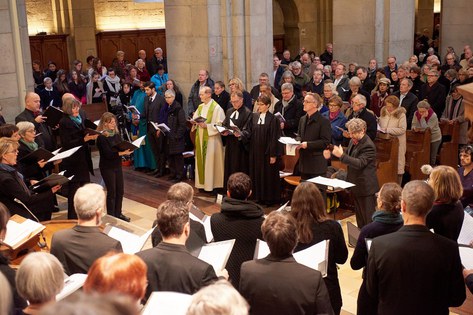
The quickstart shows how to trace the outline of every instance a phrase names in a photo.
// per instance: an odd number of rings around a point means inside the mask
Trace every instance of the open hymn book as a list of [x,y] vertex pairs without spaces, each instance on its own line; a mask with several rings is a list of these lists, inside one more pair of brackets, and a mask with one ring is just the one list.
[[151,234],[154,228],[149,230],[140,236],[132,233],[125,230],[109,224],[105,228],[103,232],[112,238],[116,240],[120,241],[124,253],[129,254],[134,254],[142,250],[147,240]]
[[[300,251],[293,253],[294,259],[299,263],[315,270],[320,271],[323,277],[327,277],[328,256],[329,244],[329,240],[324,240],[312,246]],[[263,258],[270,254],[269,248],[266,242],[259,239],[257,239],[254,258],[259,259]]]
[[7,223],[7,231],[3,244],[14,250],[18,248],[22,245],[45,229],[45,226],[39,223],[29,219],[24,218],[18,215],[13,215]]
[[206,244],[202,247],[198,256],[199,259],[206,262],[211,265],[212,265],[216,273],[224,269],[226,265],[234,245],[235,239],[210,243]]
[[152,292],[141,314],[144,315],[153,315],[157,314],[162,315],[185,315],[190,304],[192,299],[192,295],[176,292],[161,291],[157,292]]

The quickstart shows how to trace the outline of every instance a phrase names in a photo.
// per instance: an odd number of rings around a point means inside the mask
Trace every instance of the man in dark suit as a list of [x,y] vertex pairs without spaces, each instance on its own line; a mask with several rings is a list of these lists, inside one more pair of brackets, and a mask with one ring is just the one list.
[[306,113],[300,120],[298,128],[298,134],[301,142],[300,147],[299,168],[301,176],[301,179],[309,179],[318,176],[326,176],[327,164],[323,156],[323,152],[331,142],[331,125],[329,120],[325,118],[320,114],[319,109],[323,104],[323,101],[318,94],[311,93],[307,93],[304,99],[303,108]]
[[446,94],[446,90],[444,86],[438,82],[439,76],[439,72],[434,69],[430,69],[427,74],[427,82],[422,85],[419,94],[419,100],[427,99],[427,100],[431,107],[437,115],[437,117],[441,117],[445,108]]
[[387,64],[383,69],[384,73],[386,77],[387,78],[391,80],[391,76],[392,72],[396,72],[398,68],[398,67],[396,63],[396,57],[394,56],[389,56],[387,59]]
[[[257,100],[260,95],[260,86],[263,84],[269,84],[270,82],[269,76],[268,74],[264,72],[260,74],[259,79],[259,84],[254,86],[253,87],[250,92],[250,93],[253,103]],[[276,96],[275,97],[279,99],[280,98],[280,94],[278,90],[275,87],[271,86],[271,93]]]
[[215,242],[233,239],[236,240],[228,261],[226,267],[229,273],[230,281],[238,289],[240,278],[240,269],[243,262],[253,259],[256,243],[256,239],[261,239],[261,225],[264,219],[264,211],[258,204],[247,200],[250,197],[252,184],[250,177],[242,172],[238,172],[231,175],[228,180],[227,187],[227,195],[222,201],[220,213],[216,213],[211,216],[211,224],[212,232]]
[[406,109],[407,130],[411,130],[411,127],[414,114],[417,109],[418,98],[411,92],[410,92],[413,86],[413,82],[407,78],[401,80],[399,87],[399,91],[396,91],[393,95],[400,99],[400,106]]
[[274,113],[280,113],[284,117],[285,121],[280,123],[280,126],[282,130],[284,135],[290,137],[294,137],[298,127],[299,121],[303,114],[303,106],[297,98],[294,93],[294,86],[290,83],[284,83],[281,87],[281,91],[282,99],[275,104]]
[[39,146],[49,151],[54,151],[56,148],[56,142],[51,129],[45,122],[47,117],[40,115],[40,96],[33,92],[27,92],[25,99],[25,110],[18,115],[15,119],[15,123],[22,121],[27,121],[33,123],[38,134],[41,134],[36,137]]
[[181,202],[170,201],[168,200],[161,204],[157,210],[157,223],[163,237],[163,241],[153,248],[137,253],[147,265],[147,277],[149,282],[146,294],[146,299],[154,291],[171,291],[192,294],[196,292],[201,288],[212,283],[217,280],[217,276],[212,266],[205,262],[191,255],[186,248],[185,244],[190,232],[189,215],[189,211],[187,205]]
[[[372,221],[372,216],[376,207],[376,200],[375,193],[379,191],[379,186],[376,171],[376,147],[372,140],[366,135],[366,122],[360,118],[355,118],[348,121],[346,125],[351,138],[346,153],[341,146],[334,146],[332,154],[340,159],[341,162],[348,165],[347,170],[347,181],[356,185],[350,189],[354,199],[357,225],[360,229],[364,226]],[[330,155],[325,150],[324,154],[327,159]]]
[[[188,205],[189,211],[199,218],[199,214],[203,213],[193,204],[194,190],[188,183],[180,182],[171,186],[168,191],[166,196],[167,200],[182,202]],[[192,255],[197,256],[202,246],[207,243],[205,229],[202,223],[191,218],[190,219],[190,232],[189,237],[186,241],[185,246]],[[151,235],[153,247],[156,247],[162,240],[162,236],[160,230],[157,228],[153,230]],[[157,220],[154,220],[153,227],[157,225]]]
[[262,234],[270,249],[270,254],[265,258],[246,262],[242,264],[239,291],[251,306],[250,315],[283,314],[297,315],[302,314],[333,314],[328,293],[320,272],[300,264],[296,262],[292,254],[298,240],[295,219],[290,215],[275,211],[269,214],[262,226]]
[[377,303],[378,314],[388,315],[393,314],[449,314],[449,307],[460,306],[465,299],[465,285],[462,274],[462,267],[457,243],[437,234],[430,232],[426,225],[426,216],[433,204],[435,198],[433,189],[423,181],[418,180],[407,183],[402,192],[401,209],[405,225],[396,232],[378,237],[373,240],[369,253],[367,267],[367,291]]
[[361,80],[362,84],[361,89],[365,91],[370,94],[373,90],[375,88],[375,84],[373,80],[368,76],[368,72],[367,68],[363,66],[359,66],[358,68],[357,66],[356,73],[357,77]]
[[152,122],[158,123],[162,107],[165,106],[165,101],[163,97],[156,92],[156,85],[152,82],[149,81],[144,84],[145,92],[147,96],[144,101],[144,106],[145,110],[142,114],[142,118],[146,119],[148,123],[147,126],[147,139],[150,144],[157,163],[157,169],[152,171],[150,174],[160,178],[165,175],[165,166],[164,141],[164,137],[158,137],[158,131],[149,123]]
[[100,231],[100,227],[102,215],[105,210],[105,193],[101,185],[95,184],[87,184],[78,189],[74,197],[74,203],[75,209],[78,219],[78,224],[71,229],[59,231],[53,234],[51,242],[51,254],[57,257],[64,267],[65,273],[69,275],[76,273],[87,273],[89,268],[95,260],[110,251],[122,252],[122,248],[121,243]]
[[282,65],[281,67],[281,61],[277,55],[275,54],[273,57],[273,73],[274,79],[273,84],[272,86],[278,89],[279,89],[282,76],[285,69]]
[[340,63],[335,68],[334,84],[335,84],[338,94],[342,99],[344,101],[348,101],[347,94],[349,90],[349,80],[348,76],[345,75],[346,70],[346,66],[344,64]]

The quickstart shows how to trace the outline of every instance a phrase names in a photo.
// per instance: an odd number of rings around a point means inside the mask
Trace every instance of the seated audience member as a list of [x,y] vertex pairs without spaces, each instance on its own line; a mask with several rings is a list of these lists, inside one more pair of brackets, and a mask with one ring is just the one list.
[[371,94],[366,91],[362,89],[362,85],[361,80],[357,77],[352,77],[349,81],[349,86],[350,90],[346,93],[347,97],[347,101],[351,104],[352,100],[356,95],[361,94],[366,97],[367,103],[366,107],[370,109]]
[[[366,122],[367,128],[366,133],[373,142],[376,138],[377,130],[377,120],[375,115],[370,111],[366,108],[367,101],[364,95],[358,93],[352,100],[351,108],[352,110],[351,114],[346,113],[347,115],[347,120],[349,121],[354,118],[358,118]],[[350,138],[350,136],[347,132],[343,132],[343,136],[345,137],[344,146],[347,146]]]
[[56,80],[58,71],[56,63],[53,61],[49,61],[48,64],[48,70],[47,68],[44,72],[44,77],[48,77],[51,78],[52,81],[54,81]]
[[156,90],[160,95],[164,95],[164,91],[166,91],[162,89],[165,88],[165,85],[168,80],[168,75],[165,71],[163,65],[158,65],[157,68],[157,73],[152,76],[150,80],[150,81],[154,83],[157,88]]
[[436,70],[432,67],[427,73],[427,82],[421,86],[419,97],[420,100],[426,100],[431,106],[437,117],[441,117],[442,114],[445,108],[445,102],[448,90],[446,89],[444,85],[440,84],[438,80],[439,80],[440,74],[438,70]]
[[174,91],[175,95],[175,99],[181,106],[184,110],[183,96],[180,90],[180,89],[175,81],[169,78],[165,85],[165,92],[166,90],[170,90]]
[[89,270],[88,275],[83,287],[84,293],[90,293],[95,292],[104,294],[109,293],[117,293],[132,298],[138,308],[145,294],[147,285],[147,268],[145,263],[138,256],[124,253],[111,253],[97,259],[92,265]]
[[342,99],[338,96],[334,96],[330,98],[328,105],[329,111],[322,113],[322,116],[330,120],[331,126],[331,143],[335,145],[340,145],[343,140],[343,135],[342,130],[345,130],[345,123],[348,121],[341,110],[343,103]]
[[125,59],[125,53],[122,51],[117,51],[116,53],[116,57],[112,62],[112,68],[114,68],[116,72],[116,74],[124,83],[125,77],[128,75],[126,67],[130,63],[126,60]]
[[108,71],[108,75],[105,77],[103,85],[104,90],[106,93],[105,95],[107,107],[109,112],[116,113],[115,106],[117,105],[117,101],[121,87],[121,83],[120,77],[116,76],[115,69],[111,68]]
[[406,140],[406,131],[407,127],[406,110],[400,105],[399,98],[393,95],[389,95],[385,100],[385,106],[381,110],[381,114],[378,120],[379,129],[385,133],[398,138],[399,142],[397,171],[398,177],[398,183],[401,184],[402,178],[405,171]]
[[430,232],[429,228],[425,226],[426,217],[435,200],[435,192],[425,181],[415,180],[406,184],[402,192],[401,209],[404,222],[404,226],[396,232],[381,236],[374,239],[371,245],[368,257],[366,285],[368,293],[373,301],[378,301],[377,310],[379,314],[449,314],[449,307],[461,305],[465,299],[465,285],[462,273],[462,267],[457,243],[442,236]]
[[104,103],[105,91],[103,86],[103,82],[99,80],[100,76],[99,75],[96,71],[93,71],[90,76],[90,80],[87,84],[86,89],[87,101],[86,99],[87,104],[98,103]]
[[9,124],[5,124],[5,125],[0,126],[0,138],[7,137],[5,138],[10,138],[15,141],[19,141],[21,138],[18,132],[19,130],[17,126],[16,128],[16,125]]
[[329,240],[329,246],[327,276],[323,279],[327,288],[334,314],[339,314],[342,306],[342,299],[340,287],[338,279],[337,264],[344,264],[348,256],[348,251],[341,226],[337,221],[329,219],[326,215],[325,210],[325,205],[320,191],[315,184],[307,182],[303,182],[295,189],[291,203],[291,214],[297,223],[298,244],[294,251],[296,252],[307,248],[325,240]]
[[61,264],[55,256],[45,252],[34,252],[27,255],[20,264],[16,277],[16,284],[18,292],[22,298],[28,301],[28,305],[22,310],[22,314],[29,314],[34,315],[39,314],[42,308],[47,305],[56,301],[56,295],[61,292],[64,285],[64,272]]
[[[194,190],[188,183],[180,182],[171,186],[168,191],[166,196],[167,200],[185,203],[189,209],[198,212],[202,212],[193,204]],[[185,244],[187,249],[193,254],[199,252],[201,247],[206,243],[206,236],[203,224],[190,218],[190,231],[189,238],[187,239]],[[155,228],[151,234],[152,246],[155,247],[162,241],[162,236],[159,228]],[[153,224],[154,228],[157,224],[156,219]]]
[[[24,309],[27,305],[26,301],[20,297],[16,288],[15,279],[16,272],[15,269],[11,268],[9,264],[10,262],[8,258],[1,253],[0,254],[0,275],[2,275],[6,278],[7,284],[5,285],[0,285],[2,291],[9,286],[13,294],[13,303],[14,307],[18,309]],[[10,218],[9,210],[0,202],[0,241],[3,241],[6,235],[7,229],[7,223]],[[4,304],[0,297],[0,308]],[[0,314],[7,314],[1,312]]]
[[71,94],[73,94],[77,99],[81,101],[82,105],[87,103],[86,92],[86,86],[83,79],[81,77],[79,72],[75,70],[71,70],[71,79],[68,84],[68,88]]
[[412,130],[417,131],[425,130],[426,128],[430,128],[431,132],[430,155],[430,165],[436,165],[436,160],[437,154],[441,143],[442,137],[441,131],[439,125],[438,117],[431,107],[427,100],[421,100],[417,105],[417,110],[414,115],[412,123]]
[[297,131],[300,119],[304,114],[303,107],[302,103],[298,99],[295,94],[293,85],[290,83],[283,83],[281,87],[281,91],[282,99],[274,105],[274,113],[280,113],[284,117],[285,121],[279,123],[281,129],[284,136],[295,137],[295,133],[297,133]]
[[463,188],[463,193],[460,199],[464,208],[465,208],[473,204],[473,172],[471,172],[473,169],[473,162],[472,158],[473,154],[473,147],[469,145],[467,146],[463,146],[460,150],[459,156],[460,162],[460,167],[458,171]]
[[[302,86],[298,85],[295,81],[295,78],[293,74],[290,70],[287,70],[283,72],[279,86],[279,92],[283,91],[282,90],[282,86],[284,83],[288,83],[292,85],[294,94],[295,95],[297,99],[301,99],[303,97],[302,92]],[[281,96],[282,98],[282,92],[281,94],[280,92]]]
[[185,203],[172,201],[165,201],[159,207],[157,211],[157,225],[163,237],[163,241],[153,248],[137,253],[138,256],[144,260],[148,268],[147,275],[149,284],[147,288],[146,300],[153,291],[171,291],[192,294],[196,292],[201,288],[212,283],[217,280],[217,276],[212,266],[205,262],[191,255],[185,246],[185,244],[190,232],[189,213],[188,207]]
[[150,75],[145,65],[146,64],[144,60],[140,59],[139,59],[135,62],[135,66],[137,69],[137,76],[142,82],[146,82],[150,80]]
[[235,243],[226,266],[231,283],[237,288],[239,283],[241,263],[253,259],[256,243],[256,239],[262,239],[261,229],[261,225],[264,219],[264,213],[262,207],[252,201],[246,200],[250,197],[252,184],[249,176],[238,171],[230,176],[227,183],[227,195],[222,201],[220,213],[216,213],[211,216],[211,222],[212,233],[216,242],[226,240],[235,239]]
[[433,188],[435,195],[435,202],[431,210],[426,217],[426,225],[429,229],[433,229],[436,234],[439,234],[456,242],[459,236],[463,224],[464,214],[463,207],[460,199],[463,193],[463,189],[458,172],[453,167],[442,165],[433,168],[428,180],[428,184]]
[[[377,210],[373,215],[373,222],[365,226],[361,229],[353,255],[350,261],[351,269],[358,270],[366,267],[368,256],[368,251],[366,243],[366,239],[372,239],[376,237],[394,232],[403,226],[403,220],[400,211],[401,198],[402,188],[396,183],[386,183],[381,188],[377,197]],[[363,269],[362,282],[358,295],[357,304],[357,314],[372,315],[378,314],[376,308],[369,309],[372,303],[368,302],[370,298],[366,290],[366,269]]]
[[105,212],[105,193],[101,185],[95,184],[87,184],[78,189],[74,197],[75,210],[78,218],[78,224],[71,229],[59,231],[53,234],[51,242],[51,253],[59,259],[63,265],[66,274],[70,275],[76,273],[87,273],[91,265],[97,258],[101,257],[110,251],[122,252],[122,248],[121,243],[105,234],[100,229],[101,219]]
[[[272,87],[268,84],[270,83],[262,83],[260,86],[260,96],[263,95],[265,95],[270,98],[271,102],[271,104],[268,111],[271,113],[274,113],[274,109],[277,102],[278,104],[279,100],[279,99],[275,97],[275,96],[272,92]],[[253,108],[253,112],[258,112],[258,109],[256,105],[258,103],[255,103]],[[277,90],[278,94],[280,93]]]
[[[322,95],[324,103],[324,106],[328,108],[329,100],[334,96],[338,96],[338,91],[337,93],[336,88],[333,82],[326,82],[328,83],[324,83],[323,95]],[[342,111],[343,113],[345,112],[347,108],[342,106]],[[342,105],[343,105],[343,99],[342,101]]]
[[235,77],[234,78],[230,80],[229,85],[230,91],[230,95],[234,93],[235,92],[241,92],[243,95],[243,105],[251,110],[253,110],[253,101],[254,101],[251,96],[245,89],[243,83],[239,78]]
[[469,126],[469,121],[465,117],[465,109],[463,101],[463,96],[459,93],[458,88],[461,84],[456,83],[452,85],[451,94],[447,96],[446,101],[446,106],[440,120],[448,122],[450,124],[459,123],[459,145],[464,145],[468,143],[467,133]]
[[93,58],[92,61],[92,66],[89,68],[88,73],[89,77],[91,77],[91,76],[94,71],[98,73],[101,81],[104,79],[107,74],[107,69],[104,65],[103,67],[101,60],[98,58]]
[[56,88],[59,93],[60,96],[62,97],[65,93],[69,93],[70,92],[67,78],[66,71],[62,69],[60,69],[57,74],[57,77],[55,81],[53,86]]
[[242,264],[239,290],[242,296],[249,302],[252,315],[267,314],[289,314],[293,315],[304,314],[333,314],[328,293],[320,272],[300,264],[296,262],[292,254],[298,240],[296,220],[290,215],[279,212],[271,212],[262,224],[262,234],[270,249],[270,254],[265,258],[246,262]]
[[137,315],[139,314],[132,300],[126,296],[114,294],[87,294],[80,292],[76,292],[76,293],[54,304],[44,307],[41,312],[41,315],[55,315],[59,314],[64,315],[76,315],[80,314],[85,315],[85,314],[96,315]]
[[18,150],[19,144],[13,139],[4,137],[0,139],[0,202],[4,203],[9,210],[11,215],[17,214],[26,218],[43,221],[50,220],[52,211],[54,206],[53,201],[54,194],[62,187],[58,185],[49,190],[39,193],[35,193],[27,187],[23,179],[23,175],[17,171],[15,167],[17,163]]
[[385,105],[384,101],[389,94],[390,79],[384,77],[379,79],[379,82],[371,95],[370,109],[371,109],[378,118],[380,115],[381,108]]
[[228,281],[220,280],[215,283],[203,288],[194,294],[190,305],[187,311],[186,315],[247,315],[249,310],[249,306],[245,299],[240,294]]

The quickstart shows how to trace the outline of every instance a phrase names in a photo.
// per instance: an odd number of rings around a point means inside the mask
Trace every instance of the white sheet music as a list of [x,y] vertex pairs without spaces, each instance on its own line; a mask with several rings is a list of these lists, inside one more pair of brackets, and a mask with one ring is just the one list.
[[293,138],[289,137],[281,137],[277,140],[280,142],[284,144],[299,145],[301,144],[301,142]]
[[142,136],[132,142],[133,145],[138,148],[140,147],[143,141],[146,136],[145,134],[144,136]]
[[262,240],[258,239],[256,241],[255,254],[254,259],[261,259],[265,257],[270,254],[270,250],[266,242]]
[[457,240],[457,243],[463,245],[469,245],[473,240],[473,217],[471,217],[468,213],[464,212],[464,217],[463,224],[461,229],[460,234]]
[[87,274],[83,274],[79,273],[77,274],[73,274],[70,276],[64,279],[64,286],[60,293],[56,294],[56,299],[57,301],[61,300],[70,295],[82,287],[85,282],[87,278]]
[[162,292],[152,292],[141,314],[144,315],[185,315],[190,304],[192,299],[192,295],[182,293],[161,291]]
[[71,149],[58,153],[53,157],[46,162],[52,162],[58,160],[67,158],[71,156],[83,146],[78,146]]
[[124,253],[131,254],[135,254],[141,250],[154,229],[154,227],[141,236],[131,233],[117,227],[112,226],[108,232],[107,235],[119,241],[120,241]]
[[213,266],[215,272],[219,272],[219,271],[224,269],[233,248],[235,242],[235,238],[231,240],[221,241],[207,244],[202,247],[200,252],[198,258],[204,261]]
[[320,176],[318,176],[307,180],[307,181],[319,184],[336,188],[340,188],[344,189],[349,188],[355,186],[355,184],[345,181],[338,179],[333,179]]
[[211,228],[211,224],[210,220],[211,220],[210,216],[206,215],[205,214],[202,220],[200,219],[195,215],[191,212],[189,214],[189,217],[193,220],[201,223],[204,227],[206,238],[207,243],[208,243],[212,242],[214,238],[213,235]]
[[24,222],[20,223],[10,220],[7,223],[7,228],[6,226],[7,231],[5,237],[3,241],[4,244],[14,248],[22,244],[26,240],[31,237],[33,233],[38,233],[43,230],[44,230],[45,226],[39,223],[29,219],[26,219]]
[[459,246],[459,251],[462,265],[467,269],[473,269],[473,248],[469,247],[467,247]]

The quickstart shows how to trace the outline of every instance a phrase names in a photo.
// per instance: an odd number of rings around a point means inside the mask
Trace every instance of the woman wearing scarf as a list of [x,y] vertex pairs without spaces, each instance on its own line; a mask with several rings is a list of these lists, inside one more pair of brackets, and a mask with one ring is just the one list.
[[468,143],[467,134],[469,124],[464,115],[465,109],[463,102],[463,96],[459,93],[458,88],[461,84],[456,83],[452,85],[451,94],[447,96],[446,101],[446,107],[441,117],[441,121],[445,121],[450,124],[459,123],[459,145],[460,147]]
[[417,131],[421,131],[430,128],[431,132],[431,136],[430,165],[435,165],[437,153],[441,143],[442,137],[437,116],[431,107],[427,100],[421,100],[417,105],[418,110],[415,112],[412,123],[412,130]]
[[123,220],[129,222],[130,218],[122,214],[122,204],[124,192],[124,185],[122,167],[122,161],[121,157],[133,153],[129,150],[123,151],[118,151],[114,146],[122,141],[121,137],[118,131],[116,116],[109,112],[105,112],[101,118],[97,130],[103,132],[97,139],[97,146],[100,153],[99,168],[107,190],[107,213],[110,215]]
[[62,108],[64,115],[59,124],[61,145],[63,151],[79,146],[81,147],[73,156],[64,160],[61,164],[61,169],[66,171],[64,176],[69,177],[74,176],[68,184],[68,219],[77,219],[75,211],[73,199],[77,189],[85,184],[90,182],[90,177],[89,172],[93,174],[93,169],[91,155],[87,141],[96,140],[98,135],[89,135],[86,131],[84,123],[85,119],[85,112],[80,110],[81,102],[72,97],[64,99]]
[[[381,187],[377,197],[377,206],[378,210],[373,214],[372,218],[373,222],[367,225],[362,228],[352,257],[350,263],[352,269],[357,270],[366,267],[368,255],[368,251],[366,243],[366,239],[372,239],[379,236],[395,232],[403,226],[403,220],[400,212],[400,208],[402,188],[397,183],[386,183]],[[364,314],[366,315],[377,314],[377,309],[370,309],[370,305],[377,304],[368,302],[371,299],[366,290],[365,269],[363,271],[363,281],[359,291],[357,303],[357,314]]]
[[[36,219],[26,210],[25,206],[29,208],[40,221],[50,220],[53,207],[53,195],[62,187],[58,185],[47,191],[38,194],[30,191],[24,181],[23,175],[16,170],[15,166],[17,162],[19,143],[13,139],[4,137],[0,139],[0,187],[3,187],[0,191],[0,202],[4,204],[9,210],[11,215],[17,214],[26,218],[34,220]],[[24,207],[21,203],[25,205]]]
[[108,70],[108,74],[105,78],[103,85],[104,91],[105,89],[106,95],[107,107],[109,112],[113,112],[113,107],[117,104],[117,100],[119,96],[119,93],[121,89],[120,78],[116,75],[115,70],[112,68]]
[[341,110],[343,103],[342,99],[338,96],[332,96],[328,102],[329,111],[322,113],[322,116],[330,120],[332,133],[331,143],[335,145],[340,145],[343,141],[343,135],[341,129],[345,130],[345,123],[348,121]]

